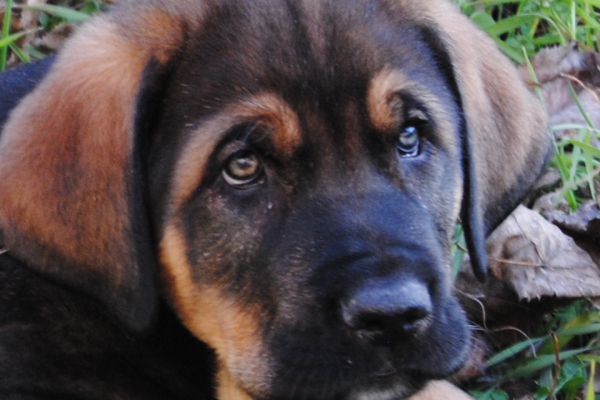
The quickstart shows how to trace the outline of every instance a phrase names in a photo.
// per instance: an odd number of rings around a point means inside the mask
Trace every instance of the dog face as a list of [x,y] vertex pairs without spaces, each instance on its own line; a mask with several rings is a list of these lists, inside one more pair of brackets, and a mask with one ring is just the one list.
[[151,321],[159,291],[164,295],[189,330],[215,350],[219,363],[218,398],[400,398],[409,396],[431,378],[446,376],[462,365],[468,340],[465,318],[451,293],[448,272],[450,242],[456,220],[462,216],[472,257],[483,275],[483,237],[515,204],[542,168],[548,150],[543,113],[508,62],[493,49],[494,45],[445,2],[385,0],[269,2],[237,0],[216,2],[170,1],[122,2],[111,13],[93,20],[69,42],[42,84],[13,113],[0,140],[0,240],[33,268],[98,298],[130,329],[143,329]]
[[[253,396],[283,398],[292,390],[291,396],[319,397],[322,393],[349,394],[375,386],[405,394],[427,378],[451,373],[463,361],[467,336],[464,317],[450,293],[447,275],[448,250],[462,195],[462,166],[460,162],[460,102],[453,96],[452,83],[435,64],[436,50],[428,38],[432,33],[408,21],[397,24],[385,17],[387,9],[377,10],[373,26],[344,9],[325,5],[319,15],[301,18],[305,27],[294,29],[294,9],[263,11],[258,18],[237,5],[208,15],[209,24],[175,67],[165,96],[168,107],[160,121],[149,162],[153,205],[163,236],[161,258],[170,297],[193,332],[217,350],[230,378]],[[401,38],[389,44],[377,36],[381,29]],[[266,32],[251,25],[266,21],[276,26]],[[340,26],[327,30],[327,20],[344,21]],[[412,46],[423,47],[418,60],[414,60]],[[348,35],[350,28],[362,25],[360,34]],[[198,79],[190,83],[188,71],[197,71]],[[372,49],[379,49],[384,55],[375,59]],[[186,132],[185,141],[171,132]],[[310,32],[320,32],[318,38],[310,38]],[[223,319],[221,310],[232,313]],[[170,172],[164,165],[176,165]],[[272,37],[280,42],[273,48]]]

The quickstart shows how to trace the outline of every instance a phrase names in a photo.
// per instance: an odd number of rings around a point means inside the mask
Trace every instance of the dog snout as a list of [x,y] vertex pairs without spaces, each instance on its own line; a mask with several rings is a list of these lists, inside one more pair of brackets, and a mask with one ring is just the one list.
[[394,346],[394,342],[414,336],[425,330],[429,324],[433,310],[433,302],[426,284],[414,278],[398,280],[384,280],[371,282],[357,289],[349,296],[341,301],[341,312],[344,323],[358,336],[367,340],[376,345]]

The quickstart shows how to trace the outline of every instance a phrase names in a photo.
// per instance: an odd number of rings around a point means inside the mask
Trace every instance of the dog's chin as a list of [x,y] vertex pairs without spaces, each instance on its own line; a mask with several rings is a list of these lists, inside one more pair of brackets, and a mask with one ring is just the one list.
[[414,381],[411,385],[406,385],[406,380],[402,379],[391,384],[383,385],[375,385],[368,387],[357,389],[349,393],[349,395],[345,397],[345,400],[397,400],[406,399],[420,390],[426,382],[424,381],[419,385],[414,385]]
[[[386,374],[372,374],[348,376],[337,380],[335,378],[336,373],[331,371],[314,371],[303,376],[302,372],[296,371],[298,375],[296,379],[287,379],[285,383],[281,381],[261,394],[254,393],[249,396],[254,399],[267,400],[284,400],[307,399],[332,400],[399,400],[406,399],[423,389],[431,380],[443,379],[460,368],[463,362],[457,362],[451,373],[447,371],[442,374],[431,374],[408,370]],[[338,376],[343,375],[338,371]]]
[[359,384],[355,382],[348,385],[348,387],[335,387],[335,384],[321,387],[314,386],[309,383],[300,388],[291,381],[287,391],[277,390],[266,395],[250,396],[255,399],[284,400],[301,399],[342,400],[399,400],[406,399],[420,390],[426,385],[429,379],[419,378],[405,374],[395,374],[384,377],[378,377],[366,380]]
[[342,398],[345,400],[397,400],[406,399],[423,388],[429,380],[412,374],[395,374],[384,377],[378,377],[367,381],[362,385],[356,387]]

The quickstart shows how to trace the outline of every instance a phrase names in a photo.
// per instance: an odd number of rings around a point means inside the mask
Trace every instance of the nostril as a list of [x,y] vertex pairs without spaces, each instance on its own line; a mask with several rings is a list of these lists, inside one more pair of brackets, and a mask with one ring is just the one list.
[[394,338],[412,336],[425,329],[429,323],[430,316],[433,310],[433,306],[429,292],[426,285],[416,280],[388,281],[383,280],[364,285],[341,302],[342,317],[346,325],[356,332],[359,336],[366,337],[376,342],[388,343]]

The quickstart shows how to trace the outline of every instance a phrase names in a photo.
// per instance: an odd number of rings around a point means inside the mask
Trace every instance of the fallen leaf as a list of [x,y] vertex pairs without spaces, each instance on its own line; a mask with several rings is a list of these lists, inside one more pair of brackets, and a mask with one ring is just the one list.
[[541,213],[548,221],[558,226],[562,229],[581,235],[588,236],[596,239],[600,239],[600,209],[595,201],[591,200],[580,206],[577,211],[568,213],[558,210],[545,210]]
[[[576,139],[580,128],[588,125],[588,121],[581,112],[579,105],[584,109],[589,120],[596,128],[600,127],[600,69],[600,53],[589,51],[579,51],[575,42],[568,46],[546,48],[539,52],[531,62],[541,89],[549,119],[550,128],[563,124],[570,125],[568,129],[556,130],[554,133],[557,138],[569,138]],[[600,149],[600,142],[593,136],[590,143]],[[577,102],[574,100],[571,87],[577,96]],[[530,73],[522,67],[522,73],[526,75]]]
[[568,236],[537,213],[520,205],[488,238],[487,247],[491,272],[500,280],[504,282],[513,289],[521,300],[539,299],[544,296],[571,297],[591,297],[600,296],[600,271],[588,253],[576,245],[573,239]]
[[561,188],[557,190],[546,194],[539,197],[534,203],[532,207],[533,210],[539,213],[543,213],[550,210],[559,210],[565,213],[571,212],[571,209],[565,198],[565,196]]

